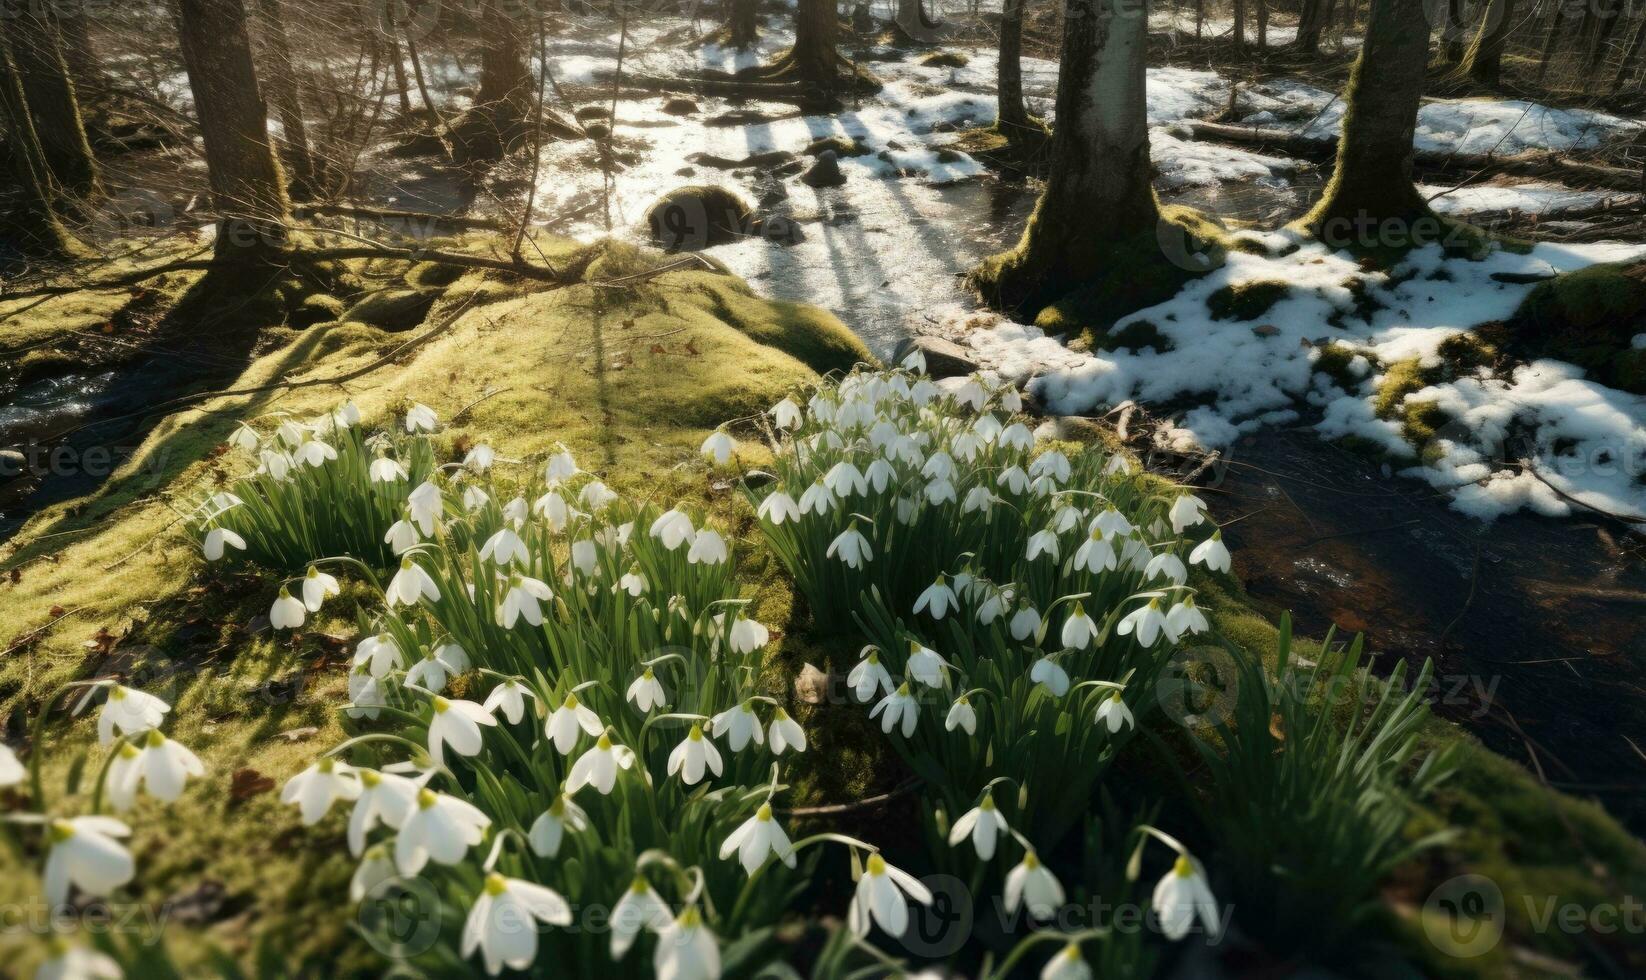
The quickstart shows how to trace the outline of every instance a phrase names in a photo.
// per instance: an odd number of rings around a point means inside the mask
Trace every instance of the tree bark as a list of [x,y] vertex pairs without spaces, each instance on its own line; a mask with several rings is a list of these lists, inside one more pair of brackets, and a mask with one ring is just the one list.
[[102,77],[102,69],[91,44],[86,14],[79,4],[70,4],[55,12],[54,16],[65,61],[70,75],[77,87],[77,94],[81,94],[88,84]]
[[301,103],[301,85],[292,60],[282,0],[257,0],[257,13],[263,39],[267,71],[263,77],[282,127],[282,144],[285,160],[292,172],[292,194],[306,198],[316,190],[316,171]]
[[4,24],[11,41],[14,63],[19,74],[45,163],[56,183],[67,192],[83,198],[97,198],[101,192],[97,166],[86,135],[75,87],[69,75],[55,28],[41,6],[23,3]]
[[1267,0],[1255,0],[1256,10],[1257,38],[1257,44],[1260,50],[1268,48],[1268,33],[1269,11]]
[[15,247],[22,253],[62,258],[86,255],[86,250],[62,223],[56,212],[56,187],[35,129],[21,77],[11,53],[12,34],[0,34],[0,123],[4,124],[7,168],[21,192],[17,207],[6,223]]
[[1031,125],[1024,103],[1021,75],[1021,46],[1023,15],[1027,0],[1003,0],[997,71],[997,129],[1011,137]]
[[1301,223],[1316,235],[1331,244],[1352,229],[1385,222],[1410,221],[1433,215],[1412,181],[1413,139],[1425,78],[1431,28],[1421,0],[1372,0],[1362,51],[1354,66],[1344,96],[1346,108],[1333,176],[1321,199]]
[[1621,3],[1617,0],[1597,0],[1589,7],[1588,21],[1592,24],[1591,33],[1585,66],[1586,76],[1592,75],[1604,59],[1606,44],[1620,19]]
[[1561,34],[1561,29],[1564,18],[1564,0],[1555,0],[1551,21],[1540,56],[1537,74],[1537,79],[1540,84],[1544,79],[1553,55],[1557,49]]
[[758,39],[758,0],[732,0],[730,9],[729,38],[731,45],[738,50],[746,50],[754,45]]
[[839,56],[836,48],[839,20],[834,0],[799,0],[796,17],[796,35],[792,56],[797,74],[803,81],[831,91],[839,85]]
[[1244,47],[1246,42],[1245,26],[1246,16],[1246,0],[1233,0],[1232,12],[1233,16],[1233,38],[1237,47]]
[[1512,28],[1515,11],[1515,0],[1491,0],[1483,15],[1483,21],[1463,57],[1460,69],[1472,79],[1486,85],[1496,86],[1501,80],[1501,61],[1507,38]]
[[1632,66],[1635,64],[1641,50],[1646,44],[1646,18],[1643,18],[1631,40],[1622,60],[1611,82],[1611,91],[1615,93],[1619,91]]
[[1118,262],[1140,260],[1138,241],[1145,234],[1153,244],[1160,216],[1153,188],[1145,105],[1146,6],[1126,0],[1067,0],[1050,168],[1045,189],[1016,249],[988,260],[972,272],[972,284],[992,306],[1031,316],[1081,285],[1102,277],[1120,274]]
[[268,258],[287,249],[290,206],[282,173],[267,132],[267,113],[253,61],[243,0],[178,0],[178,24],[183,56],[201,128],[213,200],[219,219],[215,250],[217,259],[238,261]]
[[1306,54],[1314,54],[1318,52],[1320,39],[1324,25],[1324,10],[1325,0],[1303,0],[1296,38],[1294,42],[1295,49]]

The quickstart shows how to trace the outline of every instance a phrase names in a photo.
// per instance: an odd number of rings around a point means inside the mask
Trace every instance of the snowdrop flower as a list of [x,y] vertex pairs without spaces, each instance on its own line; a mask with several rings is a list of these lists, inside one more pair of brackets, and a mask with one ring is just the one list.
[[1024,602],[1010,620],[1009,627],[1010,632],[1014,639],[1020,642],[1025,641],[1036,633],[1040,626],[1041,620],[1039,613],[1032,605]]
[[398,461],[385,456],[380,456],[371,463],[369,470],[369,477],[372,482],[385,483],[408,480],[407,470]]
[[563,789],[566,794],[574,794],[585,786],[593,786],[600,795],[608,795],[614,786],[618,769],[629,769],[634,765],[635,757],[632,751],[624,746],[614,744],[607,735],[601,733],[595,746],[587,751],[573,764]]
[[218,561],[224,556],[225,546],[244,551],[246,547],[246,543],[240,535],[230,529],[218,527],[213,527],[206,532],[202,550],[207,561]]
[[1175,585],[1182,585],[1187,579],[1187,570],[1181,559],[1171,552],[1163,552],[1150,558],[1143,572],[1146,581],[1162,578]]
[[986,487],[978,486],[969,490],[962,505],[962,513],[970,513],[976,511],[989,512],[995,504],[999,503],[1003,500],[989,491]]
[[[769,640],[769,631],[765,626],[744,616],[741,611],[737,611],[728,638],[731,651],[736,654],[746,654],[757,650],[766,645]],[[722,617],[716,617],[717,621]]]
[[495,464],[495,452],[489,445],[481,444],[475,446],[466,454],[462,464],[464,468],[476,474],[484,474]]
[[768,855],[775,856],[790,868],[796,867],[796,859],[789,839],[783,829],[774,818],[770,804],[762,803],[756,814],[733,830],[720,847],[719,856],[723,861],[736,853],[747,874],[753,875],[767,860]]
[[437,423],[437,417],[433,410],[420,403],[415,403],[408,409],[405,419],[405,428],[407,433],[426,432],[433,432]]
[[386,845],[379,844],[368,849],[360,863],[351,877],[349,888],[349,898],[352,903],[358,903],[374,892],[384,882],[396,877],[398,873],[390,856],[390,851]]
[[803,423],[799,406],[789,398],[785,397],[768,410],[768,414],[772,417],[774,426],[779,429],[791,430],[799,427]]
[[171,707],[159,698],[141,691],[116,684],[109,687],[107,696],[99,715],[97,726],[100,745],[106,746],[113,741],[116,730],[125,735],[137,735],[160,726]]
[[1020,495],[1027,491],[1031,482],[1029,477],[1020,466],[1014,465],[1003,470],[997,478],[996,483],[1000,486],[1006,487],[1009,492]]
[[895,477],[896,473],[892,466],[884,459],[877,458],[870,463],[865,472],[865,478],[876,494],[884,493]]
[[528,841],[533,851],[540,857],[552,858],[557,855],[567,830],[582,832],[590,826],[586,812],[568,797],[565,793],[561,793],[533,823],[528,831]]
[[923,492],[928,503],[934,506],[944,503],[956,503],[958,499],[956,489],[951,481],[943,478],[929,483],[924,487]]
[[896,506],[897,520],[904,525],[912,525],[918,512],[919,501],[917,497],[901,496],[897,499]]
[[134,875],[134,862],[127,848],[116,839],[130,836],[130,828],[118,819],[102,816],[82,816],[73,818],[53,820],[48,826],[49,852],[44,873],[44,889],[47,903],[53,907],[65,904],[69,899],[71,884],[94,897],[103,897],[130,881]]
[[318,612],[325,598],[338,595],[341,589],[336,578],[320,571],[311,564],[308,569],[301,586],[302,602],[308,612]]
[[305,618],[305,606],[301,601],[293,597],[286,586],[282,584],[269,612],[270,626],[275,629],[294,629],[303,625]]
[[1050,919],[1065,900],[1064,890],[1051,871],[1042,864],[1033,850],[1028,850],[1022,860],[1006,877],[1003,896],[1007,914],[1013,914],[1023,904],[1032,918]]
[[694,724],[685,739],[678,744],[668,757],[667,771],[670,776],[680,775],[685,785],[694,785],[704,778],[706,769],[716,777],[722,774],[722,762],[720,754],[711,741],[705,739],[700,726]]
[[227,440],[229,445],[249,452],[255,450],[261,442],[257,433],[242,421]]
[[368,718],[373,719],[379,717],[381,708],[387,706],[387,700],[381,679],[374,677],[366,670],[356,668],[350,671],[348,678],[349,703],[345,706],[345,713],[352,719]]
[[884,733],[890,734],[901,720],[902,736],[906,738],[912,737],[917,721],[918,703],[911,693],[908,683],[904,682],[893,692],[876,704],[870,714],[871,719],[883,715],[881,725]]
[[974,592],[983,592],[985,597],[977,608],[977,618],[980,624],[987,626],[1004,614],[1009,607],[1013,596],[1013,590],[1010,586],[998,589],[986,586],[974,588]]
[[357,405],[351,401],[345,401],[331,413],[332,421],[340,428],[352,428],[360,423],[362,415]]
[[638,566],[631,566],[630,570],[619,579],[616,588],[628,593],[631,597],[637,598],[647,590],[647,583]]
[[1070,942],[1044,966],[1040,974],[1040,980],[1093,980],[1093,972],[1081,955],[1078,943]]
[[770,744],[773,754],[780,756],[788,748],[792,747],[798,752],[805,752],[808,744],[804,729],[780,706],[774,709],[774,715],[770,725]]
[[358,773],[350,766],[329,757],[323,757],[289,780],[282,789],[281,804],[298,806],[302,823],[307,826],[317,823],[337,800],[354,801],[359,797],[362,788]]
[[933,900],[930,890],[913,876],[886,863],[877,852],[869,856],[848,910],[848,923],[853,932],[862,937],[869,933],[872,920],[891,936],[902,936],[908,927],[908,910],[905,897],[929,906]]
[[419,793],[395,840],[395,861],[402,874],[415,875],[431,860],[442,865],[454,865],[462,861],[468,849],[480,843],[491,822],[489,817],[465,799],[422,788]]
[[538,943],[536,920],[551,925],[569,925],[572,921],[572,909],[559,894],[546,887],[519,879],[512,879],[493,872],[485,878],[480,895],[476,897],[465,922],[460,945],[460,955],[466,959],[479,949],[488,974],[497,975],[506,966],[515,970],[526,970],[535,959]]
[[716,531],[706,528],[696,533],[688,551],[687,559],[690,564],[703,563],[713,565],[722,564],[728,560],[728,549],[724,538]]
[[322,441],[310,438],[300,445],[294,454],[297,461],[312,468],[318,468],[328,461],[337,460],[337,451],[330,445]]
[[524,715],[526,697],[535,697],[530,690],[513,678],[509,678],[492,689],[482,707],[490,715],[494,716],[500,710],[509,724],[517,724]]
[[959,603],[954,591],[947,583],[946,577],[939,573],[934,583],[920,594],[914,608],[914,613],[918,614],[928,608],[933,618],[939,620],[943,619],[949,609],[957,607]]
[[1184,494],[1177,497],[1169,510],[1168,515],[1174,533],[1180,535],[1189,527],[1199,524],[1205,519],[1206,503],[1194,495]]
[[942,685],[943,670],[951,665],[941,655],[917,642],[911,642],[907,668],[908,675],[929,687],[938,687]]
[[573,542],[570,551],[570,558],[573,566],[583,577],[592,577],[597,569],[598,552],[595,542],[591,539],[584,538]]
[[977,723],[976,710],[965,695],[961,695],[953,703],[945,719],[945,730],[952,732],[958,727],[968,735],[975,735]]
[[530,556],[525,542],[514,530],[505,527],[490,536],[480,550],[480,557],[484,560],[489,560],[499,566],[506,566],[512,563],[529,564]]
[[1220,531],[1214,531],[1209,538],[1198,545],[1190,552],[1189,565],[1202,564],[1211,572],[1229,572],[1231,567],[1231,556],[1221,537]]
[[614,907],[610,918],[611,938],[611,953],[614,960],[621,960],[643,929],[658,931],[668,926],[673,920],[672,912],[643,877],[637,874],[623,896]]
[[[1005,817],[1000,813],[990,792],[985,793],[980,803],[956,820],[949,835],[949,846],[956,847],[969,836],[980,860],[989,861],[995,853],[999,836],[1009,831]],[[1012,905],[1008,898],[1008,911]]]
[[975,411],[982,411],[987,401],[987,393],[978,374],[972,374],[955,393],[955,397],[958,403],[969,407]]
[[580,471],[571,453],[563,449],[549,458],[545,470],[545,480],[551,484],[558,484],[570,479]]
[[414,605],[421,599],[426,599],[431,602],[439,602],[441,594],[435,582],[425,569],[408,556],[402,559],[400,569],[391,580],[386,591],[387,604],[392,608],[397,604]]
[[836,508],[838,501],[819,477],[802,493],[798,506],[799,510],[802,515],[813,513],[823,515],[831,512]]
[[870,543],[857,528],[857,524],[854,519],[847,529],[835,538],[826,550],[826,557],[834,557],[838,554],[841,561],[854,570],[859,569],[867,562],[873,560],[873,552]]
[[1102,700],[1096,711],[1094,724],[1106,724],[1110,734],[1116,734],[1124,727],[1135,727],[1135,721],[1129,707],[1125,704],[1120,691],[1115,691],[1111,696]]
[[568,693],[561,706],[553,711],[545,724],[545,733],[561,755],[568,755],[576,745],[579,730],[592,737],[601,737],[605,728],[594,711],[581,704],[575,693]]
[[968,463],[973,462],[982,450],[985,444],[984,440],[977,432],[967,431],[955,437],[950,446],[960,458]]
[[1151,598],[1147,604],[1129,613],[1118,622],[1116,632],[1120,635],[1129,635],[1135,632],[1138,642],[1145,647],[1153,646],[1167,625],[1166,616],[1160,609],[1158,599]]
[[683,910],[679,917],[658,930],[654,957],[654,968],[657,980],[718,980],[721,973],[721,963],[717,940],[714,935],[703,922],[699,911],[694,905]]
[[795,500],[786,493],[779,490],[770,494],[762,500],[757,509],[757,517],[780,527],[785,521],[798,521],[801,516],[801,510]]
[[1021,422],[1014,422],[1003,430],[998,437],[1000,445],[1009,449],[1025,451],[1033,446],[1033,436],[1029,429]]
[[1029,473],[1033,476],[1038,477],[1049,476],[1059,483],[1066,483],[1070,478],[1072,472],[1070,462],[1062,452],[1057,450],[1051,450],[1034,459],[1029,466]]
[[433,700],[433,716],[429,724],[428,735],[430,755],[437,766],[444,766],[443,748],[448,744],[461,756],[471,757],[479,753],[484,743],[480,726],[495,726],[496,721],[482,705],[466,700],[450,700],[436,695]]
[[922,467],[921,474],[929,480],[951,481],[955,473],[955,463],[952,457],[946,452],[940,450],[931,455]]
[[1064,669],[1049,657],[1041,657],[1031,667],[1029,680],[1043,687],[1054,696],[1061,698],[1067,693],[1071,685],[1070,678]]
[[862,651],[863,657],[848,674],[847,682],[860,702],[867,702],[872,698],[877,687],[882,688],[888,696],[894,692],[895,686],[892,677],[880,661],[878,648],[867,646]]
[[431,536],[435,533],[443,511],[444,503],[439,487],[431,480],[426,480],[410,493],[407,498],[407,512],[409,519],[417,525],[424,535]]
[[900,367],[917,374],[924,374],[927,370],[926,360],[923,352],[918,348],[913,348],[900,363]]
[[394,639],[388,633],[381,633],[364,638],[357,647],[353,660],[353,667],[367,666],[371,677],[382,678],[390,672],[403,667],[402,653]]
[[182,744],[167,738],[157,730],[151,728],[134,758],[130,762],[123,793],[128,800],[142,786],[153,796],[166,803],[175,802],[181,795],[189,778],[203,776],[206,770],[197,755]]
[[639,711],[645,713],[667,704],[666,694],[660,682],[656,679],[652,668],[647,667],[640,676],[633,681],[627,690],[627,699],[632,702]]
[[455,643],[448,643],[427,650],[422,658],[408,670],[405,679],[407,683],[414,684],[436,693],[444,689],[450,677],[464,673],[469,669],[470,661],[465,651]]
[[51,955],[38,966],[34,975],[35,980],[122,980],[124,974],[117,961],[100,951],[71,945],[59,938],[52,941]]
[[269,475],[274,480],[278,482],[284,482],[289,479],[292,462],[290,457],[283,453],[263,449],[260,454],[260,462],[257,472]]
[[609,489],[602,481],[594,480],[585,485],[579,492],[579,500],[589,511],[599,511],[619,499],[619,494]]
[[357,770],[360,788],[349,822],[347,838],[351,852],[358,857],[364,849],[367,835],[381,822],[393,829],[398,830],[412,811],[424,781],[397,774],[367,769]]
[[4,787],[16,785],[22,782],[26,775],[26,769],[17,758],[15,753],[10,747],[0,742],[0,787]]
[[755,744],[764,744],[764,730],[749,701],[744,701],[713,716],[710,725],[710,733],[715,737],[726,736],[729,749],[734,752],[741,751],[752,739]]
[[391,549],[396,556],[400,556],[420,542],[417,528],[410,519],[401,519],[391,526],[385,535],[384,542],[390,545]]
[[473,513],[485,507],[490,501],[489,495],[478,486],[470,485],[464,489],[461,500],[465,512]]
[[672,509],[655,520],[650,529],[651,536],[658,539],[668,551],[674,551],[683,543],[691,541],[696,533],[689,517],[677,509]]
[[1112,507],[1108,507],[1097,515],[1091,523],[1091,530],[1096,531],[1101,531],[1105,537],[1122,537],[1132,534],[1135,529],[1129,520],[1117,510]]
[[533,511],[546,520],[553,531],[560,534],[570,522],[573,510],[559,492],[551,489],[536,500],[532,506]]
[[1160,921],[1162,931],[1168,939],[1176,941],[1188,934],[1197,915],[1210,937],[1215,939],[1220,932],[1220,919],[1214,898],[1199,863],[1186,855],[1180,855],[1172,868],[1157,884],[1152,897],[1152,907]]
[[736,443],[730,435],[721,430],[717,429],[703,442],[700,451],[704,456],[712,460],[716,465],[726,465],[736,447]]
[[868,494],[868,484],[866,478],[856,466],[849,462],[842,461],[835,464],[823,477],[823,484],[832,493],[842,498],[855,495],[862,496]]
[[1054,562],[1060,560],[1059,542],[1056,534],[1051,529],[1044,529],[1032,534],[1027,544],[1026,557],[1028,561],[1033,561],[1043,554],[1049,555]]
[[[517,529],[522,528],[529,519],[529,511],[527,503],[523,496],[518,495],[502,506],[502,513],[504,518]],[[563,524],[554,524],[553,528],[557,533],[563,528]],[[567,519],[572,515],[568,510]]]
[[503,599],[497,608],[496,623],[504,629],[512,629],[521,617],[529,624],[534,627],[542,625],[543,617],[540,602],[551,600],[554,594],[547,584],[537,579],[527,577],[516,572],[508,580],[508,587]]
[[1191,595],[1179,603],[1173,606],[1166,616],[1166,630],[1175,642],[1176,638],[1186,634],[1190,635],[1206,631],[1210,626],[1203,612],[1197,607]]
[[1075,570],[1084,570],[1094,574],[1116,569],[1118,564],[1118,557],[1113,547],[1108,540],[1103,537],[1101,529],[1094,529],[1074,554],[1073,564]]
[[1082,603],[1077,600],[1073,611],[1064,622],[1061,633],[1062,645],[1067,648],[1082,649],[1088,647],[1099,631],[1097,625],[1085,612]]
[[1053,518],[1052,529],[1059,534],[1066,533],[1078,525],[1082,518],[1082,513],[1078,508],[1065,504],[1058,509]]

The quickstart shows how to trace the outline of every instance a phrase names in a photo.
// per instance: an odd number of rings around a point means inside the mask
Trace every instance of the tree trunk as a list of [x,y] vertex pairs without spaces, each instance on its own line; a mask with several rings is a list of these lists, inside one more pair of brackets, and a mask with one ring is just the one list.
[[215,254],[221,260],[266,259],[287,249],[290,206],[280,166],[273,151],[267,128],[267,110],[255,72],[243,0],[178,0],[178,24],[182,51],[201,129],[214,205],[219,214]]
[[1028,0],[1003,0],[997,71],[997,129],[1013,139],[1020,131],[1030,128],[1031,124],[1024,103],[1021,76],[1021,45],[1024,8]]
[[1195,0],[1195,36],[1196,40],[1201,40],[1203,36],[1204,19],[1205,11],[1205,0]]
[[1460,69],[1472,79],[1486,85],[1496,86],[1500,82],[1502,56],[1507,38],[1513,25],[1515,10],[1515,0],[1490,0],[1481,25],[1463,58]]
[[68,4],[55,11],[53,18],[57,27],[64,57],[71,78],[76,83],[79,95],[92,82],[102,77],[102,70],[91,44],[86,14],[79,4]]
[[83,256],[88,252],[62,223],[55,211],[56,190],[29,109],[23,84],[10,50],[13,36],[0,33],[0,123],[4,124],[7,168],[21,192],[17,208],[6,220],[7,236],[22,253],[62,258]]
[[412,112],[410,96],[410,87],[405,69],[402,49],[394,33],[388,33],[386,43],[396,89],[397,96],[402,117],[409,117]]
[[923,0],[897,0],[894,22],[899,33],[906,40],[921,43],[931,43],[935,40],[934,30],[937,25],[926,13]]
[[[1016,249],[985,261],[972,274],[972,284],[992,306],[1030,316],[1081,286],[1109,276],[1127,277],[1120,263],[1162,254],[1154,241],[1160,216],[1151,184],[1152,169],[1145,106],[1146,6],[1127,0],[1067,0],[1050,168],[1044,191]],[[1153,248],[1139,245],[1145,235]]]
[[758,0],[732,0],[731,5],[729,29],[731,46],[739,50],[746,50],[754,45],[758,39]]
[[799,77],[806,82],[831,90],[839,84],[839,56],[835,46],[839,22],[834,0],[799,0],[796,17],[796,37],[792,53],[795,68]]
[[1268,45],[1267,39],[1268,33],[1269,10],[1267,0],[1255,0],[1256,7],[1257,35],[1257,42],[1259,49],[1266,49]]
[[1246,0],[1233,0],[1233,38],[1237,47],[1245,47]]
[[14,16],[3,21],[10,37],[14,63],[21,80],[45,163],[56,183],[67,192],[86,199],[101,195],[97,167],[85,131],[75,87],[69,76],[55,28],[40,6],[25,3],[17,8]]
[[316,190],[316,172],[302,108],[300,82],[293,63],[285,21],[282,0],[257,0],[257,13],[263,39],[267,70],[263,77],[282,127],[282,147],[285,159],[292,172],[292,194],[306,198]]
[[529,104],[531,96],[531,77],[522,22],[512,12],[518,6],[505,0],[482,0],[481,22],[482,50],[480,87],[477,102],[482,105],[517,109]]
[[1464,22],[1463,4],[1465,0],[1447,0],[1445,14],[1446,20],[1442,36],[1445,59],[1450,64],[1457,65],[1462,63],[1465,53],[1465,39],[1468,35],[1467,26]]
[[1561,29],[1564,18],[1564,0],[1555,0],[1550,26],[1540,56],[1537,77],[1539,83],[1543,82],[1553,55],[1557,49],[1561,34]]
[[1318,52],[1320,39],[1324,25],[1324,10],[1325,0],[1303,0],[1296,38],[1294,42],[1295,49],[1306,54],[1314,54]]
[[1643,46],[1646,46],[1646,18],[1643,18],[1631,40],[1622,60],[1611,82],[1611,91],[1615,93],[1620,90],[1625,78],[1636,61]]
[[1589,18],[1592,23],[1591,34],[1585,66],[1586,77],[1591,77],[1604,59],[1606,45],[1620,18],[1620,3],[1616,0],[1609,3],[1604,0],[1597,0],[1589,9]]
[[1333,176],[1320,201],[1301,222],[1316,236],[1337,248],[1354,242],[1341,240],[1355,229],[1364,230],[1368,223],[1409,222],[1433,216],[1412,181],[1413,141],[1429,55],[1430,24],[1424,13],[1424,0],[1372,0],[1363,47],[1351,73],[1344,97],[1346,109]]

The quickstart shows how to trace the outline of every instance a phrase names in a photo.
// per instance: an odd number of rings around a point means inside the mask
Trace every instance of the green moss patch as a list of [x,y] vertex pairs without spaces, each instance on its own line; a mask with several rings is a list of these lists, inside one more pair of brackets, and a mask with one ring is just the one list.
[[918,60],[920,64],[927,67],[948,68],[960,68],[969,65],[970,61],[969,57],[962,52],[954,51],[937,51],[925,55]]
[[1215,320],[1254,320],[1266,314],[1271,308],[1289,295],[1291,286],[1287,283],[1275,281],[1260,280],[1225,286],[1213,293],[1207,300],[1208,309]]
[[1633,336],[1646,332],[1646,263],[1598,265],[1559,276],[1535,286],[1514,314],[1497,329],[1508,352],[1523,358],[1549,357],[1576,364],[1602,384],[1646,395],[1646,360],[1632,346]]

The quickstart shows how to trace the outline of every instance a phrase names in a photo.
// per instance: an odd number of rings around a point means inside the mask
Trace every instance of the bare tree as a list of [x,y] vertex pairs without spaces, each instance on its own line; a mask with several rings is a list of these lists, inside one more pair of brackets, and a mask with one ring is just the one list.
[[740,50],[745,50],[753,46],[758,39],[758,0],[731,0],[728,34],[731,45]]
[[4,122],[6,161],[9,170],[20,191],[18,206],[7,221],[17,246],[27,253],[66,258],[84,255],[87,251],[68,230],[57,215],[56,188],[31,116],[22,79],[11,53],[12,36],[0,34],[0,122]]
[[85,199],[101,195],[97,164],[87,139],[74,82],[70,79],[55,27],[41,6],[22,4],[3,22],[10,38],[13,55],[46,164],[54,180],[66,190]]
[[1480,25],[1462,58],[1459,70],[1474,80],[1490,86],[1500,82],[1502,58],[1506,42],[1512,28],[1516,9],[1515,0],[1490,0]]
[[263,39],[267,70],[263,77],[282,126],[282,143],[285,159],[292,172],[292,192],[303,198],[316,190],[317,176],[301,101],[301,85],[292,59],[282,0],[256,0],[260,31]]
[[997,71],[997,129],[1010,137],[1032,127],[1024,102],[1021,75],[1021,47],[1024,10],[1028,0],[1004,0],[1001,19]]

